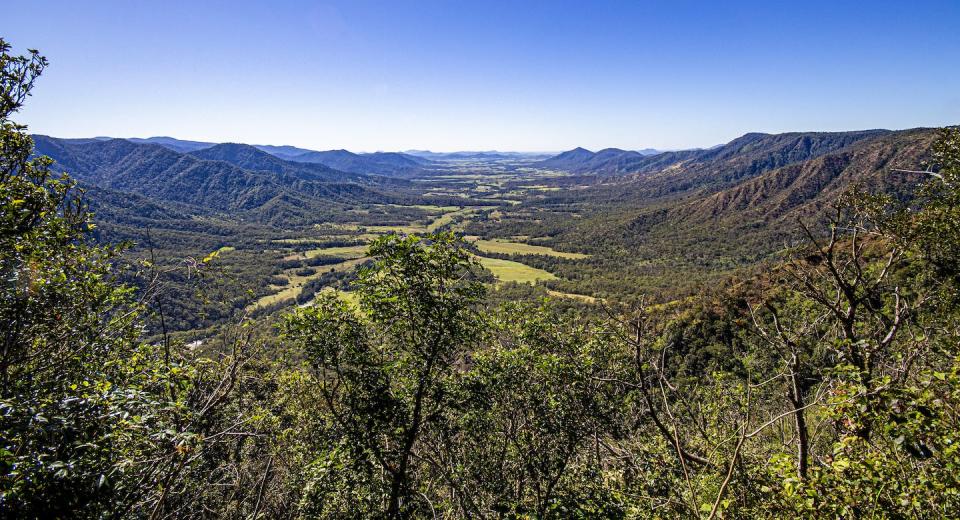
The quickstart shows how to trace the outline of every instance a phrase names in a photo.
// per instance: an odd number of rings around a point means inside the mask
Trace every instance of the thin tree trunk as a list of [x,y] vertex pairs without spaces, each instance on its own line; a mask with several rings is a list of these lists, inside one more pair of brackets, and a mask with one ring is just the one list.
[[802,480],[806,478],[808,466],[809,452],[809,436],[805,417],[806,407],[802,389],[801,389],[797,371],[799,367],[799,362],[795,354],[792,364],[791,369],[789,395],[789,399],[794,410],[795,425],[797,438],[797,470],[798,478]]
[[406,435],[398,469],[391,483],[391,494],[387,512],[387,518],[401,518],[401,500],[407,488],[407,471],[408,463],[422,423],[422,414],[423,402],[434,363],[436,357],[431,357],[426,366],[425,373],[418,386],[416,393],[411,425]]

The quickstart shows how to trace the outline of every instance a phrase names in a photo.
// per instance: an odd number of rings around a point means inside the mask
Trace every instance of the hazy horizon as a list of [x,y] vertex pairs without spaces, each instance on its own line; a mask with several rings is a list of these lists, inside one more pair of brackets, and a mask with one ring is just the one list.
[[[446,150],[439,150],[422,147],[417,147],[402,149],[382,149],[312,148],[284,143],[259,143],[230,140],[185,139],[175,136],[161,135],[115,136],[100,135],[92,136],[85,135],[69,136],[53,135],[40,132],[30,131],[33,135],[45,135],[59,139],[153,139],[157,138],[216,144],[244,144],[254,146],[263,146],[280,147],[289,146],[317,151],[326,151],[342,149],[356,153],[400,152],[435,153],[439,154],[462,153],[488,153],[492,152],[528,154],[558,154],[577,148],[584,148],[590,151],[595,152],[610,148],[620,148],[624,150],[635,151],[653,150],[657,152],[663,152],[713,148],[724,145],[737,138],[750,133],[766,133],[770,134],[791,133],[835,132],[839,133],[877,130],[886,131],[898,131],[939,128],[939,126],[927,126],[925,127],[891,128],[857,128],[845,130],[785,130],[781,132],[759,132],[751,131],[745,132],[725,141],[708,146],[697,146],[670,148],[662,148],[644,147],[626,148],[607,146],[589,147],[578,145],[563,149],[547,150],[528,150],[501,148],[482,149],[470,148],[462,148]],[[960,126],[956,124],[946,124],[940,126]]]
[[106,1],[88,5],[51,1],[14,4],[0,23],[0,34],[18,49],[37,48],[52,61],[21,119],[35,133],[69,138],[101,136],[168,136],[185,140],[297,146],[312,150],[399,151],[414,149],[442,152],[473,150],[556,152],[578,147],[669,150],[712,147],[749,132],[834,131],[928,127],[960,124],[960,40],[952,35],[960,24],[960,2],[927,0],[908,4],[883,1],[862,5],[815,2],[779,7],[755,0],[726,6],[703,2],[643,3],[486,3],[466,6],[443,3],[290,2],[262,5],[253,2],[133,4]]

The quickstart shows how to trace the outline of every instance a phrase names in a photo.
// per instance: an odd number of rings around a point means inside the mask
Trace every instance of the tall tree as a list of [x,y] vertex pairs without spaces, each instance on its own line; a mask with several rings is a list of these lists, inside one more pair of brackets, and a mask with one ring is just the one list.
[[107,418],[124,397],[117,394],[108,374],[117,367],[111,363],[127,352],[137,331],[128,288],[110,282],[115,248],[95,247],[86,237],[92,226],[84,205],[72,182],[65,176],[53,175],[50,158],[31,158],[33,144],[24,127],[9,119],[20,109],[47,63],[35,50],[24,56],[10,55],[10,45],[0,39],[0,248],[2,348],[0,354],[0,431],[3,439],[0,448],[0,502],[5,511],[32,516],[63,515],[70,511],[96,510],[110,499],[116,459],[115,432]]
[[[285,335],[304,348],[318,374],[322,393],[353,466],[366,473],[371,507],[382,507],[381,513],[393,518],[412,515],[421,507],[415,466],[421,437],[438,419],[444,405],[443,391],[446,381],[455,374],[456,365],[476,346],[483,322],[476,308],[485,290],[469,271],[476,265],[469,252],[450,232],[425,237],[390,235],[373,242],[368,253],[376,259],[373,265],[362,270],[354,287],[359,297],[359,310],[330,293],[321,298],[317,305],[299,311],[285,323]],[[379,474],[387,476],[381,486],[374,481]],[[344,513],[325,509],[324,514]]]
[[[241,337],[223,361],[186,359],[172,343],[150,344],[142,341],[144,302],[154,291],[150,284],[140,292],[117,281],[122,248],[95,244],[90,233],[94,226],[81,192],[66,174],[54,175],[48,157],[32,157],[33,143],[25,128],[10,119],[22,106],[47,63],[35,50],[23,57],[10,54],[11,45],[0,39],[0,362],[0,516],[34,518],[128,516],[183,517],[202,512],[202,506],[182,496],[197,488],[208,490],[209,471],[231,463],[215,456],[226,440],[238,439],[235,410],[224,406],[235,386],[240,360],[237,347],[247,340]],[[190,473],[205,464],[207,472]]]

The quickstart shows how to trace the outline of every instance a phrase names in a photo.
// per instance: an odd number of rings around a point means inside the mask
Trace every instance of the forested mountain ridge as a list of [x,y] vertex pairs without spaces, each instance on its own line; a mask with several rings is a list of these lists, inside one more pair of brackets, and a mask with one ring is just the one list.
[[860,189],[909,201],[921,176],[899,173],[894,169],[914,169],[928,159],[937,130],[920,129],[900,131],[857,132],[846,135],[793,133],[777,136],[750,134],[719,150],[671,152],[647,158],[647,172],[609,177],[591,183],[588,174],[576,177],[583,185],[544,193],[539,197],[503,211],[504,215],[497,223],[478,222],[467,228],[467,233],[503,237],[522,235],[546,237],[544,243],[595,254],[592,263],[561,270],[563,280],[549,282],[555,289],[581,294],[612,295],[624,290],[624,280],[629,280],[634,289],[665,295],[680,295],[766,259],[803,238],[797,219],[816,226],[847,190]]
[[607,149],[596,153],[580,148],[566,152],[538,164],[542,166],[578,173],[627,174],[646,175],[682,168],[698,177],[695,172],[706,171],[715,175],[723,171],[722,179],[732,180],[761,171],[809,159],[842,148],[859,140],[890,133],[884,129],[846,132],[798,132],[778,134],[748,133],[721,146],[708,149],[700,149],[665,152],[649,155],[615,149]]
[[37,154],[51,157],[59,168],[70,172],[80,181],[108,189],[133,193],[149,197],[160,203],[173,202],[192,205],[203,211],[241,211],[259,219],[272,220],[287,218],[294,221],[311,212],[330,210],[335,204],[384,203],[403,200],[401,181],[372,176],[345,173],[320,165],[285,162],[247,145],[220,145],[187,154],[178,153],[157,144],[140,144],[121,139],[99,140],[73,143],[44,136],[34,136]]
[[[354,153],[346,150],[317,151],[286,145],[281,146],[271,145],[244,145],[259,150],[284,161],[315,164],[345,173],[364,175],[407,176],[416,173],[422,168],[433,164],[429,158],[397,152]],[[139,144],[155,144],[179,153],[193,153],[206,152],[210,154],[225,153],[208,150],[223,145],[238,145],[234,143],[219,143],[183,140],[165,136],[144,138],[118,138]],[[106,137],[83,139],[59,139],[60,141],[78,144],[115,139]],[[254,155],[248,149],[245,154]]]
[[308,180],[313,180],[343,182],[371,183],[372,179],[360,174],[341,171],[318,163],[307,163],[284,160],[259,149],[251,145],[232,143],[224,143],[188,153],[193,156],[203,160],[224,161],[244,169],[255,171],[266,172]]
[[843,195],[853,191],[891,196],[902,201],[911,201],[923,176],[894,171],[898,169],[910,170],[928,160],[938,132],[931,130],[919,130],[893,133],[862,140],[812,159],[772,169],[721,190],[706,189],[691,196],[643,209],[623,225],[623,233],[654,243],[672,241],[675,246],[686,245],[690,251],[710,258],[710,250],[733,256],[743,262],[777,252],[789,244],[801,242],[805,239],[798,223],[819,227],[832,212]]
[[656,151],[651,149],[640,151],[629,151],[616,148],[608,148],[593,152],[581,147],[579,147],[535,163],[536,167],[562,170],[574,173],[595,173],[612,174],[632,171],[636,163],[647,157],[660,154]]
[[180,153],[184,153],[199,150],[213,146],[217,143],[197,141],[184,140],[166,136],[157,136],[146,138],[124,138],[127,140],[135,143],[150,144],[156,144]]
[[261,150],[284,160],[290,160],[296,156],[312,152],[314,151],[306,149],[288,145],[251,145]]
[[928,145],[936,131],[931,128],[897,131],[875,131],[828,133],[748,134],[716,149],[667,152],[647,157],[631,165],[632,173],[604,178],[580,190],[567,190],[547,195],[541,202],[546,204],[557,203],[575,204],[579,202],[592,201],[627,207],[649,206],[684,197],[698,197],[734,188],[757,177],[790,165],[800,165],[834,152],[853,151],[859,144],[869,143],[878,148],[899,149],[903,141],[914,139],[926,140]]
[[[909,197],[920,176],[897,173],[893,169],[909,169],[927,158],[936,137],[935,130],[911,130],[886,133],[855,140],[848,145],[827,147],[830,151],[817,154],[814,158],[792,162],[784,157],[748,161],[738,154],[724,154],[716,168],[717,176],[710,178],[704,165],[713,163],[703,162],[685,171],[706,177],[703,184],[692,184],[680,199],[671,192],[659,202],[654,198],[647,199],[637,206],[650,206],[664,225],[688,227],[704,226],[739,233],[783,231],[794,228],[798,218],[816,219],[824,209],[835,203],[842,193],[854,188],[895,195],[901,198]],[[659,182],[659,177],[638,175],[633,181],[647,189]],[[633,222],[644,221],[649,225],[649,217],[638,217]]]
[[794,163],[771,170],[698,201],[690,203],[677,210],[689,217],[714,220],[735,219],[747,221],[758,218],[768,221],[785,218],[790,220],[813,215],[838,199],[843,192],[855,186],[867,190],[909,197],[921,178],[918,174],[906,174],[895,170],[910,170],[927,159],[936,137],[936,131],[923,129],[888,133],[874,138],[859,140],[849,145],[803,162]]
[[305,163],[319,163],[340,170],[353,173],[374,174],[389,176],[402,176],[414,174],[431,164],[429,160],[402,153],[390,152],[378,152],[366,154],[358,154],[344,150],[331,150],[329,151],[312,151],[299,155],[291,156],[288,160]]

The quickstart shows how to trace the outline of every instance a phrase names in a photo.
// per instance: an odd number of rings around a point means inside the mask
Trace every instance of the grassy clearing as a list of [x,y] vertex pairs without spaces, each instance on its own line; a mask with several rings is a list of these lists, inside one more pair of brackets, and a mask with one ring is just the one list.
[[327,231],[357,231],[360,226],[354,223],[345,224],[345,223],[322,222],[320,223],[314,224],[314,228]]
[[368,246],[366,245],[357,245],[353,246],[333,247],[315,249],[307,251],[303,254],[307,258],[313,258],[317,256],[333,256],[343,258],[359,258],[365,256]]
[[[498,194],[497,196],[490,196],[483,198],[477,198],[473,199],[478,202],[495,203],[500,204],[504,202],[511,205],[517,205],[522,202],[519,200],[510,199],[502,197]],[[494,207],[492,206],[486,206],[489,207]]]
[[[496,206],[468,206],[454,211],[445,213],[437,218],[426,227],[427,232],[433,232],[452,223],[457,218],[461,218],[465,221],[472,215],[480,211],[491,208]],[[462,224],[454,227],[456,228],[461,228]]]
[[581,259],[588,258],[589,254],[575,253],[557,251],[549,247],[502,240],[477,240],[475,243],[481,252],[508,254],[544,255],[572,259]]
[[373,233],[381,233],[385,234],[390,232],[412,234],[425,232],[427,228],[425,226],[415,225],[380,226],[378,225],[371,225],[367,226],[360,226],[360,229]]
[[437,212],[442,213],[455,211],[461,208],[460,206],[446,206],[430,205],[423,204],[419,205],[389,205],[393,207],[415,208],[424,210],[430,212]]
[[458,212],[451,213],[446,213],[437,218],[427,226],[426,230],[429,232],[433,232],[444,226],[448,225],[454,220],[455,216],[462,213]]
[[558,278],[555,275],[547,271],[529,266],[518,262],[506,260],[481,257],[476,257],[484,268],[490,270],[499,281],[504,282],[535,283],[544,280],[550,280]]
[[[353,292],[340,290],[330,287],[325,287],[319,292],[324,294],[333,292],[335,294],[340,298],[355,307],[359,307],[359,297],[357,293]],[[303,305],[306,306],[313,304],[316,300],[315,299]]]
[[317,267],[314,274],[307,276],[301,276],[295,274],[296,269],[286,270],[283,275],[288,279],[288,284],[277,292],[263,297],[257,300],[250,308],[271,305],[275,303],[287,300],[295,300],[301,293],[305,284],[311,280],[317,278],[326,272],[333,271],[339,272],[352,269],[364,262],[367,258],[361,257],[330,265]]
[[522,188],[537,191],[560,191],[561,189],[560,187],[543,185],[531,185],[527,186],[519,186]]
[[595,303],[599,300],[597,298],[585,295],[571,293],[567,293],[558,291],[551,290],[547,290],[547,292],[550,296],[557,297],[573,299],[581,301],[588,303]]
[[485,181],[487,182],[499,180],[512,180],[517,177],[515,175],[507,174],[474,174],[455,174],[435,176],[432,179],[436,181],[456,182],[471,181]]
[[296,245],[300,244],[321,242],[323,239],[315,238],[299,238],[297,239],[290,238],[286,239],[274,239],[270,241],[277,244],[285,244]]
[[326,229],[355,232],[359,231],[373,233],[387,233],[391,232],[404,233],[419,233],[424,231],[425,227],[420,225],[365,225],[353,223],[346,224],[338,223],[325,223],[314,226],[319,229]]
[[251,307],[252,308],[272,305],[275,303],[287,300],[294,300],[302,291],[302,284],[297,285],[291,285],[283,289],[276,293],[265,296],[257,300]]

